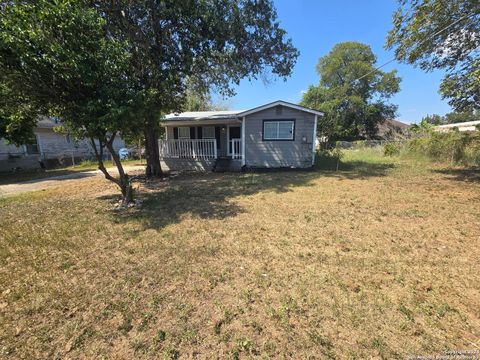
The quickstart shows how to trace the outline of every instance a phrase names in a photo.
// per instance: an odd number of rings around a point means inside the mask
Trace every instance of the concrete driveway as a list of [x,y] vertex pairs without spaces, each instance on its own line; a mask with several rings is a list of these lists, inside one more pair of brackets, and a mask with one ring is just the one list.
[[[0,185],[0,197],[26,192],[48,189],[58,187],[67,182],[78,181],[96,176],[103,177],[103,175],[100,170],[93,170],[89,171],[81,171],[70,174],[31,180],[12,184]],[[145,166],[128,166],[123,169],[128,172],[143,170]],[[108,172],[115,174],[116,172],[116,168],[108,168]]]

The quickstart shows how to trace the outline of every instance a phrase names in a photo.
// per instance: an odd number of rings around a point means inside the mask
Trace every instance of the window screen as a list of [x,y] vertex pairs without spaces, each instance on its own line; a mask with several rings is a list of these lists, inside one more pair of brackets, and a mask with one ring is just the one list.
[[178,138],[181,139],[190,139],[190,128],[188,127],[179,127],[178,130]]
[[206,126],[202,127],[202,137],[205,139],[214,139],[215,137],[215,128],[212,126]]

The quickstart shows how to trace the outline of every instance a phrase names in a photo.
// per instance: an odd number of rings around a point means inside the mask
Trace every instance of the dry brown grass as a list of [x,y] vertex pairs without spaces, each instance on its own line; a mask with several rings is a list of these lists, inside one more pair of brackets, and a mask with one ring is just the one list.
[[253,357],[274,358],[398,358],[413,354],[436,354],[448,349],[478,349],[480,345],[480,185],[477,180],[453,169],[443,171],[420,164],[375,158],[360,158],[354,152],[347,157],[344,171],[286,172],[263,174],[211,174],[187,176],[143,186],[144,207],[120,212],[112,211],[116,190],[101,179],[89,179],[67,184],[60,189],[26,194],[0,200],[0,356],[7,358],[235,358]]

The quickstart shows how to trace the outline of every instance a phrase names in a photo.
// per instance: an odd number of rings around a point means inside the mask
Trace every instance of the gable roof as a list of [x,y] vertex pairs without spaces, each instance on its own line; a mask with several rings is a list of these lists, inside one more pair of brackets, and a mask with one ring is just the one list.
[[279,100],[274,102],[259,106],[249,110],[206,111],[172,113],[165,116],[165,121],[181,121],[214,120],[235,119],[268,109],[279,105],[305,112],[321,116],[323,116],[322,112],[298,105]]
[[246,116],[251,114],[271,108],[279,105],[297,110],[317,115],[322,116],[324,115],[324,113],[316,110],[295,104],[280,100],[279,100],[272,102],[252,109],[236,114],[240,117]]

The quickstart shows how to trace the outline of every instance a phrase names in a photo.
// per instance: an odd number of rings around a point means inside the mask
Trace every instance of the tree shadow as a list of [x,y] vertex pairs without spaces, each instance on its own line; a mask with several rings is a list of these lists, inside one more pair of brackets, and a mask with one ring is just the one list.
[[39,172],[41,171],[33,172],[5,173],[0,173],[0,185],[11,185],[34,184],[41,183],[49,181],[60,181],[67,180],[78,179],[95,176],[96,174],[92,172],[85,171],[65,170],[59,170],[57,171]]
[[[207,173],[185,174],[176,177],[153,181],[147,181],[142,184],[141,198],[143,202],[141,207],[118,211],[114,211],[113,216],[115,222],[127,222],[134,221],[141,224],[143,229],[161,229],[167,225],[180,222],[183,216],[189,215],[202,219],[211,219],[224,220],[238,215],[246,211],[243,207],[237,204],[234,200],[239,197],[252,195],[264,192],[273,192],[279,194],[289,192],[300,186],[315,186],[315,180],[324,177],[333,177],[341,180],[348,179],[352,180],[383,176],[394,166],[390,164],[375,164],[358,161],[341,165],[341,171],[323,170],[316,168],[309,170],[300,170],[259,171],[243,173]],[[114,201],[110,196],[102,198]]]
[[463,182],[475,182],[480,183],[480,169],[478,168],[451,169],[439,169],[433,170],[433,172],[445,175],[450,179]]

